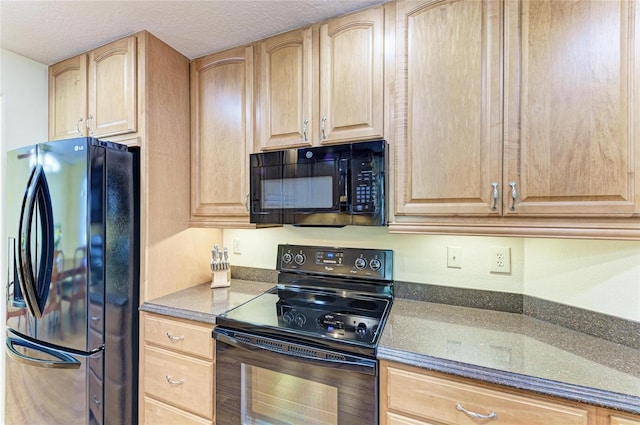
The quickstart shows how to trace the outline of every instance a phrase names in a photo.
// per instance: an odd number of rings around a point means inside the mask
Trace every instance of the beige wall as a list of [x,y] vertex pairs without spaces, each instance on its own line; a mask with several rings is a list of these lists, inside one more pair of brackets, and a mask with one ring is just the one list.
[[[277,243],[386,248],[394,250],[394,280],[525,294],[640,322],[640,241],[610,241],[444,236],[408,235],[389,234],[384,228],[347,227],[340,229],[298,228],[286,226],[281,228],[250,230],[224,230],[224,243],[233,251],[234,239],[240,244],[241,254],[232,253],[230,263],[244,266],[274,269],[276,262]],[[498,274],[489,272],[490,260],[489,251],[491,246],[507,246],[511,248],[511,274]],[[462,269],[447,268],[447,246],[461,247]]]

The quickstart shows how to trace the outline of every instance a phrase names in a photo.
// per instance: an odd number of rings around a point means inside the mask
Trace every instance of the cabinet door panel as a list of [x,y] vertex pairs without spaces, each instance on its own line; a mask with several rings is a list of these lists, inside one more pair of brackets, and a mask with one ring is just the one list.
[[640,113],[636,103],[640,97],[638,54],[640,43],[631,31],[637,32],[637,7],[633,1],[545,1],[507,2],[506,17],[507,36],[505,40],[508,61],[505,74],[506,106],[506,137],[505,184],[516,182],[517,196],[514,206],[510,191],[505,191],[505,214],[563,216],[629,215],[640,212],[638,163],[640,159],[637,132]]
[[382,8],[375,8],[333,20],[320,28],[321,69],[320,74],[320,127],[324,116],[324,138],[320,132],[321,142],[344,141],[379,137],[383,137],[383,26],[384,12]]
[[248,192],[248,182],[249,156],[252,139],[252,94],[253,52],[252,47],[243,47],[201,58],[193,62],[191,72],[192,96],[192,216],[212,217],[221,220],[243,220],[248,223],[248,212],[245,205],[245,196]]
[[264,150],[288,147],[310,145],[313,126],[312,109],[313,76],[312,65],[312,29],[295,30],[260,42],[259,61],[259,101],[256,117],[260,148]]
[[85,121],[87,114],[87,55],[83,54],[53,65],[49,67],[49,139],[54,140],[85,136]]
[[137,94],[136,61],[137,52],[136,47],[136,37],[132,36],[106,45],[89,53],[89,115],[87,125],[92,136],[101,137],[137,131],[137,105],[136,98]]
[[501,203],[494,201],[492,183],[501,183],[500,50],[500,22],[501,6],[499,2],[488,1],[408,1],[398,3],[397,24],[397,86],[396,109],[400,117],[397,124],[396,143],[396,215],[499,215]]

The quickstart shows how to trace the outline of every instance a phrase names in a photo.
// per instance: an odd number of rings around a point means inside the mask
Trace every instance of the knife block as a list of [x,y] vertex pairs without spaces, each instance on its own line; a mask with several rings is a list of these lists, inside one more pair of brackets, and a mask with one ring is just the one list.
[[228,269],[213,271],[212,274],[212,279],[211,288],[215,288],[226,287],[230,286],[231,280],[231,275],[230,268],[226,268]]

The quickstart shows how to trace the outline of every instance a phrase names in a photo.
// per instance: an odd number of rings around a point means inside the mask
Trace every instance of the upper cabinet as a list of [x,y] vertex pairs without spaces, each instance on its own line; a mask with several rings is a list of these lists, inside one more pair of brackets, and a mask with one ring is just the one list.
[[465,214],[500,215],[500,202],[490,189],[493,183],[501,186],[500,81],[500,3],[493,1],[406,1],[398,4],[397,41],[396,110],[404,114],[398,119],[396,139],[396,215],[428,215]]
[[49,139],[54,140],[72,137],[90,136],[99,138],[137,132],[137,81],[136,77],[137,53],[137,38],[132,36],[111,43],[89,52],[53,65],[49,69]]
[[617,237],[640,237],[640,139],[637,135],[640,111],[635,105],[640,97],[639,14],[633,2],[587,1],[452,1],[398,1],[397,6],[396,60],[395,221],[391,231],[433,231],[450,233]]
[[505,7],[505,91],[503,211],[505,215],[566,216],[629,216],[640,213],[640,111],[637,104],[640,99],[640,43],[637,12],[634,2],[620,1],[547,1],[506,2]]
[[191,224],[195,226],[226,227],[249,227],[249,212],[246,204],[249,191],[249,155],[252,150],[253,132],[253,46],[232,49],[200,58],[191,62]]
[[257,149],[263,150],[336,143],[383,137],[384,89],[383,70],[384,48],[384,7],[377,7],[341,17],[320,25],[294,31],[261,41],[257,49],[257,79],[256,125]]
[[256,135],[260,149],[280,149],[286,147],[311,145],[315,120],[313,118],[313,57],[312,28],[293,31],[261,41],[258,45],[256,67],[258,71],[256,81],[258,86],[256,108]]
[[49,139],[54,140],[83,136],[86,132],[85,121],[87,114],[87,55],[83,54],[49,66]]
[[384,35],[384,8],[377,7],[332,20],[320,26],[320,100],[319,113],[320,143],[327,143],[383,137],[383,102],[384,82],[383,77]]

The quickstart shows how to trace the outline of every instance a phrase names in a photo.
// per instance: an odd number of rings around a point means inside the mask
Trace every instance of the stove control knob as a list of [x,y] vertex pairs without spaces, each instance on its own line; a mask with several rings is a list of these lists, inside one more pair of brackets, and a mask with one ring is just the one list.
[[370,266],[371,270],[376,271],[377,271],[381,268],[382,264],[380,260],[378,259],[372,259],[370,262]]
[[282,256],[282,260],[285,264],[289,264],[293,261],[293,257],[291,253],[287,252]]
[[367,261],[363,258],[357,258],[355,261],[355,267],[359,270],[360,270],[364,269],[367,265]]
[[289,325],[294,321],[294,316],[292,312],[291,311],[287,311],[283,316],[283,319],[286,324]]
[[295,255],[294,260],[296,264],[300,265],[304,264],[304,263],[306,259],[304,254],[300,253]]
[[355,330],[355,332],[359,337],[363,337],[365,336],[367,332],[367,328],[366,324],[361,322],[361,323],[358,324]]
[[300,327],[302,327],[306,322],[306,317],[302,314],[297,314],[295,317],[295,323]]

